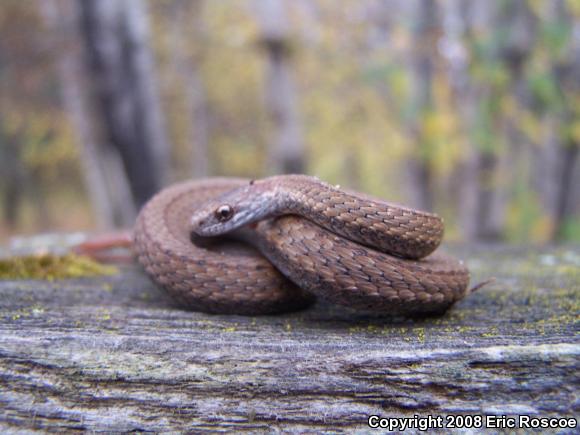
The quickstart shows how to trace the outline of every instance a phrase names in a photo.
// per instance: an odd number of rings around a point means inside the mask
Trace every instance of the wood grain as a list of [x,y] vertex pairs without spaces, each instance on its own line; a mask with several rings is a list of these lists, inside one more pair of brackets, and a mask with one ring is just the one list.
[[465,414],[532,414],[538,416],[577,416],[580,343],[578,332],[580,281],[580,247],[533,249],[479,246],[451,250],[466,259],[476,282],[494,275],[498,281],[460,302],[444,316],[425,319],[376,318],[321,304],[297,313],[258,317],[211,315],[180,310],[162,291],[156,289],[137,267],[127,267],[116,277],[53,282],[31,281],[0,281],[0,428],[4,431],[60,430],[97,431],[246,431],[337,432],[365,429],[368,415],[395,416]]

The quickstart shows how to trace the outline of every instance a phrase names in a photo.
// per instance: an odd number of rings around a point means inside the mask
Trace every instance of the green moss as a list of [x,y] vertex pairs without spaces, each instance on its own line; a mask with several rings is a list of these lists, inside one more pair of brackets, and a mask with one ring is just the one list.
[[0,261],[0,279],[37,279],[50,280],[91,276],[112,275],[118,273],[118,269],[112,266],[102,265],[87,257],[73,255],[57,256],[45,254],[9,258]]

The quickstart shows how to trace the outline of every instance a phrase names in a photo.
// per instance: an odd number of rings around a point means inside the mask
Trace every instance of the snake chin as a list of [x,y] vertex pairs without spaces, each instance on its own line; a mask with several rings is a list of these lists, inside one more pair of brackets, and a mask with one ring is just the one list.
[[218,222],[209,222],[210,219],[206,218],[198,218],[195,214],[191,219],[191,232],[197,236],[206,237],[210,237],[219,235],[223,233],[223,225]]

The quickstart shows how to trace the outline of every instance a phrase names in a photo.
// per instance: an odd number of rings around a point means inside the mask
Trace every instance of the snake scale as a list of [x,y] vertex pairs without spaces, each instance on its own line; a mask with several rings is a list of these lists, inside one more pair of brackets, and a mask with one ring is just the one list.
[[392,314],[440,313],[468,294],[469,272],[460,260],[434,252],[443,237],[443,222],[438,216],[382,201],[359,193],[345,191],[309,176],[287,175],[253,181],[236,178],[213,178],[174,185],[156,195],[141,209],[134,231],[134,246],[139,261],[153,280],[191,309],[213,313],[264,314],[295,310],[307,305],[316,297],[356,309]]

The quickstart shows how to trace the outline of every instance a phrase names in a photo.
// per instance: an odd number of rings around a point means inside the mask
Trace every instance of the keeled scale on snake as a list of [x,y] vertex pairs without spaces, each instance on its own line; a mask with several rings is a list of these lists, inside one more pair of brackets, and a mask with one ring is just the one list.
[[[437,253],[431,254],[440,244],[443,234],[443,222],[438,216],[385,202],[362,194],[344,191],[312,177],[288,174],[254,181],[236,178],[213,178],[174,185],[160,192],[145,205],[139,214],[134,232],[134,245],[138,259],[152,279],[191,309],[214,313],[265,314],[298,309],[310,303],[315,296],[353,308],[390,314],[442,312],[469,293],[469,271],[460,260]],[[230,234],[237,240],[211,237],[220,234]]]

